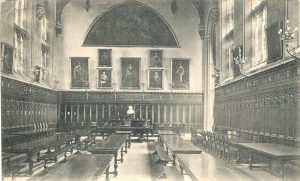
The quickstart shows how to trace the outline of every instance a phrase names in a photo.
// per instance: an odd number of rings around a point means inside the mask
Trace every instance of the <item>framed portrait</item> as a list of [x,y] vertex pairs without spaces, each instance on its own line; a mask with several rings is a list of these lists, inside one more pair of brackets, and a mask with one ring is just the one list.
[[163,55],[163,51],[161,50],[150,50],[150,56],[149,63],[149,67],[163,67],[162,61]]
[[1,48],[0,52],[1,57],[3,57],[2,62],[1,60],[2,65],[1,68],[2,66],[2,71],[3,73],[12,74],[13,62],[14,49],[13,46],[10,45],[6,43],[2,42],[1,44]]
[[139,85],[140,80],[139,76],[140,70],[140,58],[121,58],[121,63],[122,75],[121,80],[122,78],[122,88],[135,89],[139,89],[140,87],[140,83]]
[[87,88],[89,87],[89,83],[88,76],[89,78],[88,71],[88,57],[71,57],[71,88]]
[[101,67],[112,67],[111,55],[112,51],[111,49],[99,49],[98,51],[99,57],[98,66]]
[[110,68],[102,68],[98,69],[98,82],[97,87],[100,88],[112,88],[112,69]]
[[172,63],[171,67],[172,71],[172,88],[179,89],[189,89],[189,69],[190,59],[186,59],[176,58],[174,59],[172,59]]
[[162,89],[163,83],[163,69],[149,69],[148,72],[148,89]]

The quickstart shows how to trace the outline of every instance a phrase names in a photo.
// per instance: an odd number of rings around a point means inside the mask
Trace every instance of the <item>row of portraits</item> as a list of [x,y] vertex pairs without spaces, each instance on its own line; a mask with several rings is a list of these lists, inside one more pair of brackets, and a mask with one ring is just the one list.
[[[121,83],[120,87],[127,89],[140,89],[141,82],[140,79],[140,58],[121,58]],[[89,75],[88,61],[88,57],[71,57],[71,88],[89,88],[89,81],[88,79]],[[171,72],[171,81],[170,85],[172,89],[189,89],[189,69],[190,59],[172,59]],[[155,69],[148,69],[147,80],[148,78],[148,89],[163,89],[163,81],[164,69],[157,68]],[[97,88],[113,88],[112,77],[112,67],[103,67],[97,69]]]
[[[98,67],[112,67],[112,50],[110,49],[99,49],[98,52],[99,57],[98,62]],[[159,68],[163,67],[163,60],[162,55],[163,57],[163,51],[161,50],[150,50],[149,67],[155,68]]]

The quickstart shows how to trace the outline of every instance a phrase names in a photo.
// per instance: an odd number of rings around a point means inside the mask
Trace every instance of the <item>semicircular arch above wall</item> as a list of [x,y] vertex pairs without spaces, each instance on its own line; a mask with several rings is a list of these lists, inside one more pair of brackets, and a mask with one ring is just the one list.
[[112,7],[108,11],[96,18],[90,27],[84,41],[83,46],[87,47],[92,46],[128,46],[151,47],[179,47],[179,44],[173,31],[164,19],[156,12],[152,9],[140,3],[134,2],[125,2]]

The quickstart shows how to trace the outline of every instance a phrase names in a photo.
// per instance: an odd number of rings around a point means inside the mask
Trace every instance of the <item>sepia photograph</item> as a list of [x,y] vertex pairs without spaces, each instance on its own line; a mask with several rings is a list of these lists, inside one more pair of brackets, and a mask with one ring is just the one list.
[[121,58],[122,75],[121,80],[122,78],[122,88],[135,89],[139,89],[140,87],[140,69],[140,58]]
[[300,181],[300,0],[0,0],[1,119],[0,174],[2,181]]
[[150,50],[150,56],[149,67],[163,67],[163,51],[161,50]]
[[179,59],[175,58],[177,59],[172,59],[172,66],[171,64],[172,72],[172,87],[176,89],[189,89],[189,78],[190,80],[189,70],[190,60],[188,59]]
[[99,61],[98,66],[101,67],[111,67],[112,65],[111,58],[112,50],[110,49],[99,49]]
[[71,87],[74,88],[84,88],[88,87],[88,79],[89,75],[88,68],[88,58],[86,57],[71,57]]
[[112,88],[112,81],[111,83],[112,77],[112,72],[111,74],[112,70],[111,69],[107,69],[101,68],[102,69],[98,69],[98,88]]
[[148,88],[151,89],[162,89],[163,87],[162,88],[163,82],[163,70],[159,69],[149,69],[148,72]]

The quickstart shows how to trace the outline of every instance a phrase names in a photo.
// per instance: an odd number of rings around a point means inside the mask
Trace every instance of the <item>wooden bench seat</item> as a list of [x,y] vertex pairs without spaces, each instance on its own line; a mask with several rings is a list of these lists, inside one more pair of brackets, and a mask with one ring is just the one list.
[[4,169],[2,169],[2,175],[5,176],[9,177],[10,176],[12,177],[12,181],[13,179],[20,171],[22,169],[26,167],[26,165],[22,164],[24,165],[19,164],[17,165],[11,165],[11,166]]
[[184,179],[183,175],[180,174],[176,167],[177,166],[165,166],[164,168],[164,172],[167,179],[167,180],[174,181],[183,181]]
[[64,156],[64,160],[62,161],[66,161],[67,156],[66,153],[68,152],[73,153],[73,149],[78,147],[78,144],[76,143],[72,143],[74,144],[68,144],[61,148],[60,148],[53,152],[49,153],[47,153],[37,158],[37,160],[38,162],[42,160],[44,161],[44,168],[46,171],[47,167],[47,163],[51,162],[49,161],[57,162],[58,155],[59,156],[63,154]]
[[172,161],[172,160],[169,156],[167,152],[166,152],[163,147],[160,143],[156,143],[158,144],[155,144],[155,149],[156,149],[154,153],[152,154],[157,154],[159,158],[159,161],[164,163],[166,165],[167,163]]
[[94,143],[95,143],[95,137],[88,137],[86,138],[82,140],[81,139],[80,147],[81,149],[81,144],[84,144],[84,148],[86,149],[91,145]]

